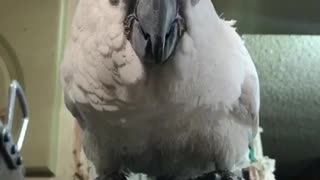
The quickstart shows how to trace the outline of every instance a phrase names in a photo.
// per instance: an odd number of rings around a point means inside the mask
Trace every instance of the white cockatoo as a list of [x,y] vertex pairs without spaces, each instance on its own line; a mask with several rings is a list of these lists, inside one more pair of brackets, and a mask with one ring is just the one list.
[[210,0],[79,0],[73,21],[71,33],[61,68],[61,72],[66,106],[82,127],[82,140],[85,153],[95,166],[99,179],[125,179],[128,172],[143,173],[153,177],[179,179],[196,179],[212,172],[219,172],[224,177],[231,176],[233,170],[247,157],[251,137],[257,135],[260,99],[259,82],[255,66],[242,40],[233,27],[233,23],[222,19],[218,16]]

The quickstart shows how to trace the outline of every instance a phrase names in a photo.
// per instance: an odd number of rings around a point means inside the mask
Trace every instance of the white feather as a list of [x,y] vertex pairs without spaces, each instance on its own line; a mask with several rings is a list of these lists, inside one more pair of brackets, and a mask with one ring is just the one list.
[[[188,32],[184,36],[176,50],[175,58],[168,63],[145,71],[144,66],[138,58],[124,35],[123,28],[124,10],[125,6],[121,0],[119,6],[111,6],[107,0],[80,0],[73,26],[72,34],[62,66],[62,72],[65,94],[80,113],[85,124],[84,131],[84,140],[86,154],[94,163],[99,173],[116,171],[121,167],[125,167],[135,172],[140,172],[155,176],[164,175],[171,175],[181,179],[198,176],[219,168],[232,168],[248,151],[248,134],[253,129],[254,120],[242,119],[249,114],[258,114],[259,108],[259,86],[257,74],[253,63],[241,39],[232,26],[234,22],[226,22],[218,17],[210,0],[201,0],[194,6],[187,0],[187,6]],[[250,104],[244,106],[239,100],[244,90],[249,93],[242,98]],[[255,108],[252,112],[246,106]]]

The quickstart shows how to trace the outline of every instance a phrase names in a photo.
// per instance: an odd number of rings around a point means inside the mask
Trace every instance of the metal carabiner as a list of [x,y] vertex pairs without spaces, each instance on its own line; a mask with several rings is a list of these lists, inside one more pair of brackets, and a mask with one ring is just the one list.
[[29,121],[29,112],[25,96],[22,88],[18,81],[15,80],[14,79],[10,85],[10,92],[8,108],[7,120],[7,124],[6,129],[10,134],[11,132],[15,109],[15,103],[17,98],[18,98],[22,113],[23,117],[22,121],[23,121],[19,136],[17,143],[18,152],[19,151],[20,151],[22,147],[25,137]]
[[[21,180],[25,179],[24,177],[25,173],[25,169],[23,163],[22,157],[20,153],[25,137],[29,121],[29,112],[25,96],[23,91],[18,81],[14,80],[10,83],[9,94],[9,98],[7,118],[7,124],[3,125],[0,119],[0,179],[11,180]],[[15,143],[12,137],[12,132],[11,134],[13,122],[15,109],[15,103],[18,98],[21,109],[23,116],[22,121],[23,121],[21,129],[19,135],[17,143]]]

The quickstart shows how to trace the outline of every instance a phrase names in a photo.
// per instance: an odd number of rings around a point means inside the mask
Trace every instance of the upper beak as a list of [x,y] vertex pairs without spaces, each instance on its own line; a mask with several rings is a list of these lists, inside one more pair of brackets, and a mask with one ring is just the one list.
[[143,58],[147,61],[152,61],[157,64],[162,63],[169,59],[173,53],[178,42],[182,34],[180,33],[182,28],[180,21],[180,17],[178,13],[178,7],[177,0],[138,0],[137,3],[134,16],[133,14],[135,26],[131,27],[133,28],[131,42],[136,52],[140,53]]

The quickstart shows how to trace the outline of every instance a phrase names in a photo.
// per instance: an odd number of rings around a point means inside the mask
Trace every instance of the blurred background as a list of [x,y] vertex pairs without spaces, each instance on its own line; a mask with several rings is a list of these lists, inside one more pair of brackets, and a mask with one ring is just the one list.
[[[233,19],[237,20],[237,31],[242,35],[248,49],[257,67],[261,83],[261,108],[260,119],[263,130],[262,141],[264,154],[276,160],[276,179],[281,180],[308,179],[312,174],[320,179],[320,47],[320,0],[213,0],[217,12],[227,20]],[[72,16],[77,0],[30,0],[26,1],[10,0],[0,0],[0,118],[5,116],[9,84],[12,79],[17,79],[22,85],[25,90],[31,113],[30,125],[23,150],[23,154],[29,179],[67,179],[83,179],[80,173],[91,171],[91,166],[86,164],[79,143],[79,132],[74,120],[64,107],[62,97],[59,75],[59,65],[63,56],[63,50],[68,34]]]

